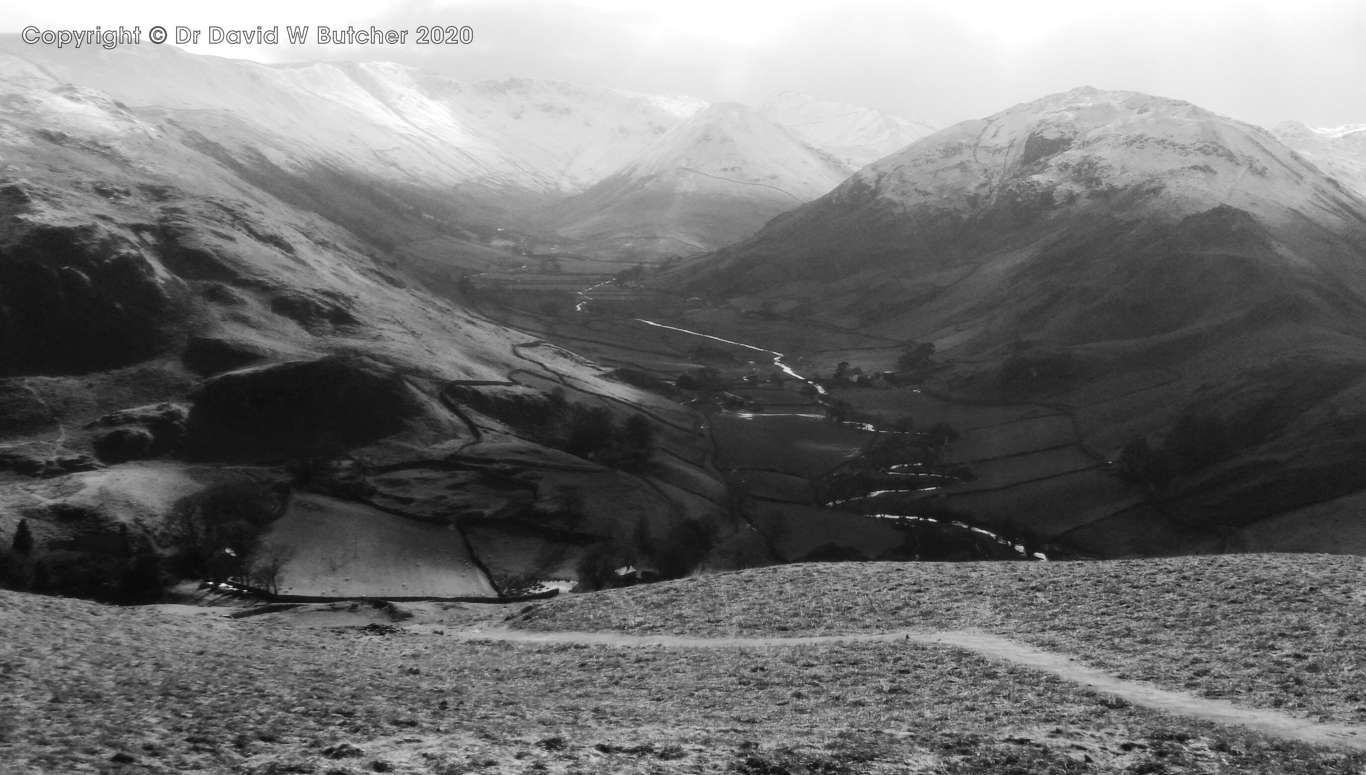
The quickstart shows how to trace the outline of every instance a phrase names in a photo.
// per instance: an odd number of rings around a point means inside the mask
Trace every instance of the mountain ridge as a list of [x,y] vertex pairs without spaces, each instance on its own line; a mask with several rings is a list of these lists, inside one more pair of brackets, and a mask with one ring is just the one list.
[[[777,217],[750,239],[687,263],[659,278],[660,286],[725,307],[794,316],[912,342],[933,342],[941,354],[924,387],[938,396],[992,403],[1034,402],[1075,416],[1081,443],[1114,462],[1127,440],[1141,436],[1156,446],[1184,414],[1221,417],[1237,438],[1218,466],[1181,475],[1170,491],[1135,505],[1132,492],[1117,488],[1103,511],[1063,524],[1040,510],[1033,525],[1110,557],[1115,552],[1153,553],[1192,543],[1191,527],[1217,524],[1235,532],[1271,515],[1347,496],[1366,485],[1343,467],[1366,447],[1366,436],[1353,429],[1366,422],[1366,325],[1366,201],[1266,131],[1177,100],[1082,87],[946,128],[860,170],[829,194]],[[983,519],[1026,519],[1025,488],[1008,489],[994,501],[946,496]],[[1077,487],[1116,487],[1102,472],[1075,476]]]

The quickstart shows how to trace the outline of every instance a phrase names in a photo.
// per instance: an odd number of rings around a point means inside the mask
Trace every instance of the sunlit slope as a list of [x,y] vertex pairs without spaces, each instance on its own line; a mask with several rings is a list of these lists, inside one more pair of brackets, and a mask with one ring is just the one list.
[[[540,344],[424,287],[412,269],[345,226],[278,197],[225,155],[205,154],[202,136],[186,130],[174,115],[135,108],[90,87],[33,85],[22,67],[0,97],[0,451],[0,532],[9,537],[21,517],[30,520],[39,547],[139,546],[173,554],[182,516],[214,493],[249,493],[254,523],[299,548],[293,584],[311,594],[383,594],[478,595],[492,591],[484,571],[467,569],[462,535],[467,519],[495,517],[482,532],[512,536],[499,544],[503,567],[525,565],[520,535],[539,552],[548,542],[574,556],[596,543],[632,534],[646,502],[660,517],[660,541],[672,525],[716,517],[725,487],[705,466],[704,442],[688,411],[610,379],[605,369],[572,354],[536,351]],[[651,414],[659,463],[627,475],[547,447],[558,440],[478,415],[446,391],[455,382],[511,384],[520,378],[537,401],[556,388],[569,393],[566,405],[600,408],[619,425],[635,412]],[[321,551],[339,539],[333,528],[366,543],[364,585],[349,587]],[[567,494],[614,475],[616,503],[567,528],[550,522],[585,516],[566,506]],[[335,508],[338,524],[300,519],[310,491],[352,502]],[[439,534],[452,549],[418,558],[423,532]],[[79,485],[94,475],[102,490],[94,500]],[[399,472],[435,470],[436,483]],[[369,465],[384,471],[386,482],[375,484]],[[509,508],[498,507],[508,491],[519,494]]]
[[[0,39],[7,80],[30,86],[79,85],[99,89],[132,108],[158,108],[175,112],[209,112],[230,115],[269,137],[249,145],[283,168],[294,169],[323,161],[394,182],[439,185],[471,183],[541,192],[577,191],[595,183],[706,103],[688,98],[654,97],[548,79],[515,78],[463,83],[415,68],[389,63],[304,63],[269,66],[247,61],[190,55],[171,47],[63,50],[23,45],[16,36]],[[247,150],[249,140],[208,124],[199,128],[212,140],[235,150]]]

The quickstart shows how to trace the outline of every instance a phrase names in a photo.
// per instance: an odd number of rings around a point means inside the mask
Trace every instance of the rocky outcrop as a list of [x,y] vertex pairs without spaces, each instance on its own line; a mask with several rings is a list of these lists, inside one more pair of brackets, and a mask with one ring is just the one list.
[[312,361],[294,362],[225,374],[209,381],[195,392],[188,420],[188,448],[191,455],[201,459],[285,458],[311,457],[369,443],[404,430],[406,421],[420,413],[422,408],[400,375],[384,365],[354,357],[334,356]]
[[75,227],[44,225],[27,232],[14,242],[0,247],[0,376],[34,374],[80,374],[120,367],[148,359],[172,348],[180,336],[177,324],[186,316],[182,285],[158,273],[158,266],[127,238],[95,226]]

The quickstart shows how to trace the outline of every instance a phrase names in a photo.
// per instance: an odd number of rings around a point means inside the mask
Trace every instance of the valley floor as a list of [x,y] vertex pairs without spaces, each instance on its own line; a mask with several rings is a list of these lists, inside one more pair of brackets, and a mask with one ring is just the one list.
[[[1349,727],[1363,719],[1366,596],[1356,592],[1365,559],[1321,556],[1251,555],[1133,562],[795,565],[717,575],[509,607],[415,603],[410,619],[364,605],[310,606],[238,620],[222,617],[223,610],[170,606],[126,609],[0,591],[0,687],[8,706],[0,718],[0,757],[6,773],[137,772],[356,773],[686,772],[787,773],[1360,772],[1366,759],[1347,746],[1321,745],[1200,719],[1200,708],[1258,708],[1311,732],[1326,723]],[[1191,700],[1180,716],[1152,711],[1122,695],[1157,688]],[[1070,662],[1096,671],[1095,689],[1061,677]]]

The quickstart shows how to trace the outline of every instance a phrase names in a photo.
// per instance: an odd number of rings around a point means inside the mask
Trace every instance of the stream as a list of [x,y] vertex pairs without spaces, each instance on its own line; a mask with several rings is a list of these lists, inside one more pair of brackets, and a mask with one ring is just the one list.
[[[786,354],[753,345],[641,318],[634,321],[650,326],[727,344],[771,356],[773,365],[790,377],[811,386],[817,392],[816,400],[824,406],[829,393],[824,387],[798,373],[785,362]],[[1026,548],[996,533],[955,520],[947,520],[923,516],[876,513],[861,515],[874,518],[939,525],[948,525],[978,534],[1027,558],[1047,561],[1048,557],[1042,552],[1027,553]],[[922,464],[900,464],[891,467],[882,473],[898,476],[915,477],[934,476],[940,483],[931,486],[900,489],[881,489],[857,496],[824,503],[827,508],[837,508],[843,505],[872,499],[894,493],[922,493],[940,490],[958,480],[949,476],[920,473],[904,473],[907,468]],[[612,281],[604,281],[576,293],[582,298],[575,306],[576,312],[583,312],[583,307],[591,301],[590,292]],[[883,431],[869,423],[845,422],[841,425],[872,433],[904,433],[899,431]],[[764,413],[766,417],[779,418],[788,416],[809,419],[814,415],[797,413]]]
[[824,388],[799,374],[784,362],[785,354],[744,343],[734,341],[715,336],[639,318],[634,319],[649,326],[665,329],[712,340],[740,347],[773,356],[773,364],[786,374],[791,377],[812,386],[820,396],[828,395]]

